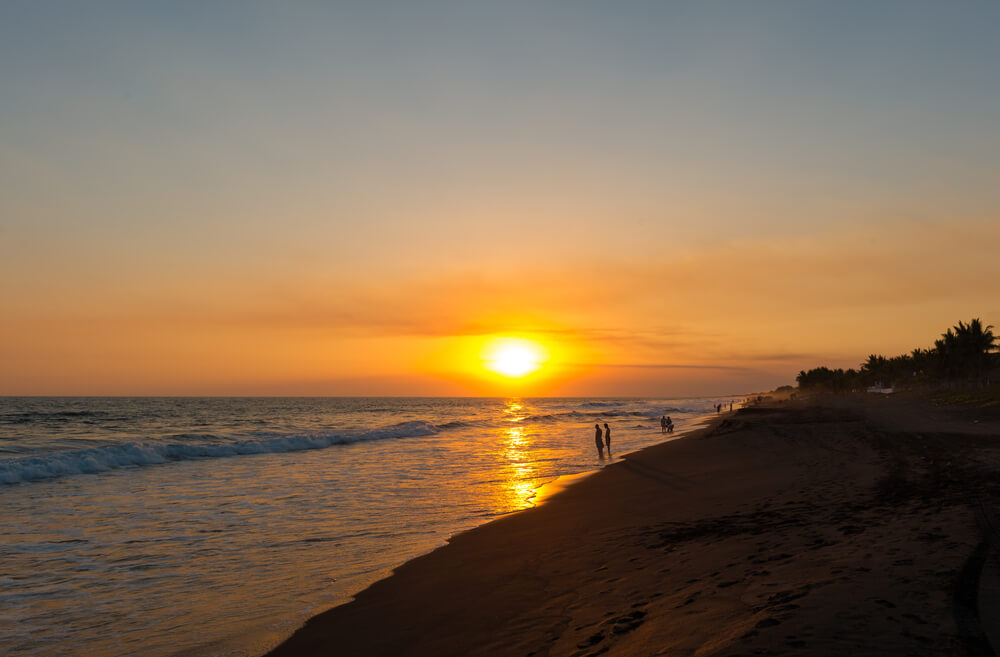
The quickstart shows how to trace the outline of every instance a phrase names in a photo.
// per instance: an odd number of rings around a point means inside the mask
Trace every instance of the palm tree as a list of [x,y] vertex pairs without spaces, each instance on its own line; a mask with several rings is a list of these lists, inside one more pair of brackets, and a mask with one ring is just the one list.
[[977,383],[981,383],[989,367],[996,337],[992,332],[993,325],[983,326],[981,319],[975,318],[967,324],[961,321],[935,341],[935,349],[944,374],[948,378],[971,379]]
[[934,365],[934,350],[930,349],[915,348],[910,355],[910,359],[912,364],[913,376],[920,380],[924,380],[930,373]]
[[884,356],[871,354],[866,361],[859,369],[864,381],[868,385],[878,385],[881,387],[891,387],[889,361]]

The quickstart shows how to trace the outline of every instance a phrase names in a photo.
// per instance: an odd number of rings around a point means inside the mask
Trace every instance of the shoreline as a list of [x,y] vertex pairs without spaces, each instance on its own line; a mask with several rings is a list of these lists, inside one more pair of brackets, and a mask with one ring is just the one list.
[[918,400],[809,400],[723,414],[685,435],[635,452],[545,498],[545,502],[453,536],[446,545],[406,563],[344,604],[315,616],[268,655],[274,657],[313,655],[615,655],[781,653],[807,654],[989,654],[976,609],[960,601],[959,588],[982,541],[972,509],[973,498],[1000,501],[1000,432],[996,418],[973,422],[966,416],[930,408]]
[[[725,416],[706,415],[705,417],[697,420],[690,426],[673,434],[665,434],[673,437],[658,443],[625,453],[612,462],[600,468],[566,475],[561,475],[537,488],[530,500],[531,506],[506,514],[511,515],[519,513],[531,508],[535,508],[543,504],[553,496],[577,484],[609,467],[621,462],[633,454],[677,440],[685,438],[705,428],[713,422],[720,422]],[[480,525],[467,531],[471,531],[484,525]],[[489,524],[491,520],[483,524]]]
[[[539,486],[529,500],[530,506],[502,514],[476,526],[460,530],[446,538],[442,542],[426,551],[413,557],[391,569],[388,575],[373,582],[352,596],[349,600],[319,612],[307,619],[297,632],[318,617],[350,604],[362,593],[384,581],[391,579],[399,568],[433,554],[446,547],[458,537],[498,522],[541,507],[549,502],[551,498],[577,485],[611,467],[622,463],[630,456],[694,435],[722,421],[734,412],[725,412],[721,415],[707,413],[703,417],[698,418],[671,434],[665,434],[671,437],[661,442],[624,453],[605,465],[595,469],[559,476]],[[287,635],[281,642],[265,653],[263,657],[270,657],[282,645],[292,637]]]
[[536,489],[530,501],[531,506],[498,516],[480,525],[459,531],[445,539],[444,543],[399,565],[390,572],[388,576],[376,581],[354,595],[350,600],[318,613],[311,617],[291,635],[262,656],[271,657],[284,653],[279,651],[296,635],[320,617],[325,616],[354,603],[359,595],[364,594],[370,589],[393,579],[397,570],[431,556],[448,547],[457,539],[467,534],[479,531],[494,524],[538,509],[551,502],[552,498],[567,491],[602,473],[608,468],[624,464],[628,458],[652,449],[656,449],[676,441],[693,437],[711,429],[737,413],[741,409],[737,408],[733,411],[726,411],[719,415],[708,413],[672,435],[668,440],[625,453],[612,462],[600,468],[561,476],[543,484]]

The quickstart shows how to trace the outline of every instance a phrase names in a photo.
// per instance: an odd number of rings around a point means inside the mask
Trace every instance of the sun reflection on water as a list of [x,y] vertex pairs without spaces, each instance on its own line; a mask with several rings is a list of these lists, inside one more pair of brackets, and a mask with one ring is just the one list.
[[517,400],[507,400],[503,410],[505,417],[505,419],[511,422],[521,422],[527,418],[527,416],[524,412],[524,406]]
[[501,472],[503,505],[511,510],[526,508],[531,505],[539,474],[535,461],[537,455],[532,453],[533,443],[528,429],[520,424],[527,417],[522,404],[515,400],[510,400],[505,403],[504,412],[508,420],[515,424],[501,430],[502,452],[506,464]]

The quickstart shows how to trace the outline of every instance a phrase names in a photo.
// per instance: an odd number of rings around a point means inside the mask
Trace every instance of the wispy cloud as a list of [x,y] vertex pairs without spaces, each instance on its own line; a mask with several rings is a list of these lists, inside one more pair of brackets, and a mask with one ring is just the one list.
[[735,372],[741,372],[754,371],[754,368],[738,366],[698,364],[654,363],[572,363],[567,366],[589,369],[646,369],[655,370],[659,369],[666,370],[711,370]]

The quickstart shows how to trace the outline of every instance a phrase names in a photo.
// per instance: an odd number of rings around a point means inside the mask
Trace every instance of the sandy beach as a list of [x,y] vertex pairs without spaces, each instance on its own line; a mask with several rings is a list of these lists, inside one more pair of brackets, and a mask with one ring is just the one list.
[[639,451],[550,497],[541,506],[514,514],[454,537],[447,546],[409,562],[344,605],[317,616],[269,655],[276,657],[319,655],[447,656],[451,655],[584,656],[607,655],[992,655],[987,635],[996,606],[995,567],[989,546],[990,517],[1000,505],[1000,425],[997,414],[935,407],[926,400],[871,395],[780,404],[727,414],[689,437]]

